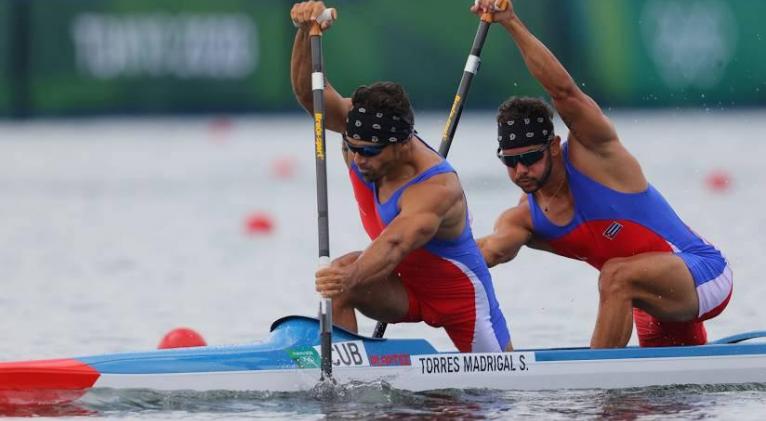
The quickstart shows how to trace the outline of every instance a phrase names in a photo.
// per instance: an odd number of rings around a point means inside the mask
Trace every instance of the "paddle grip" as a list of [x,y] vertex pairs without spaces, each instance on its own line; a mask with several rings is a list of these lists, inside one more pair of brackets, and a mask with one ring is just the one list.
[[[494,4],[494,11],[505,11],[508,7],[508,0],[496,0]],[[488,23],[492,23],[494,20],[494,12],[486,12],[481,15],[481,20]]]
[[336,9],[332,8],[327,8],[321,13],[311,25],[309,36],[321,36],[322,34],[321,24],[327,22],[331,23],[335,21],[337,17],[337,13]]

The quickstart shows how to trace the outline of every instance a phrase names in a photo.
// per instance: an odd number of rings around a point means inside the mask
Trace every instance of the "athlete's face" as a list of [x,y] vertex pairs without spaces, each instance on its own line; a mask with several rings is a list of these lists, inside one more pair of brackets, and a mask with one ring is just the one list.
[[362,176],[369,182],[374,182],[384,176],[395,162],[398,156],[398,146],[387,143],[383,144],[357,140],[345,137],[345,142],[349,152],[359,169]]
[[533,193],[540,189],[547,181],[550,175],[552,167],[552,157],[550,151],[550,143],[542,146],[538,145],[501,150],[499,155],[507,167],[508,174],[512,181],[526,193]]

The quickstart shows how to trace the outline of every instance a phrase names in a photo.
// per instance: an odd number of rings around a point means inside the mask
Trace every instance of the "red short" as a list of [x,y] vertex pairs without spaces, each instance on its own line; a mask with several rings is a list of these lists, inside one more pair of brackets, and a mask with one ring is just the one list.
[[684,322],[673,322],[660,320],[637,308],[632,309],[640,347],[648,347],[678,346],[699,345],[707,343],[707,334],[703,322],[720,314],[724,309],[728,303],[731,297],[731,292],[725,300],[715,308],[696,319]]

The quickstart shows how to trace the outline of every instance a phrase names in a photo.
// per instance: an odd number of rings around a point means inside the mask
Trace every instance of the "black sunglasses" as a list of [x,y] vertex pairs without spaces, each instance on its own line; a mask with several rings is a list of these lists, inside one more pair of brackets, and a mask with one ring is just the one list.
[[519,162],[526,166],[530,166],[540,161],[543,157],[551,142],[547,142],[542,149],[534,150],[519,154],[509,155],[504,155],[501,149],[498,149],[497,155],[503,164],[511,168],[515,168]]
[[365,157],[373,157],[378,155],[388,146],[392,143],[387,142],[377,145],[371,146],[373,145],[359,146],[353,145],[345,136],[343,140],[347,149],[354,154],[358,154]]

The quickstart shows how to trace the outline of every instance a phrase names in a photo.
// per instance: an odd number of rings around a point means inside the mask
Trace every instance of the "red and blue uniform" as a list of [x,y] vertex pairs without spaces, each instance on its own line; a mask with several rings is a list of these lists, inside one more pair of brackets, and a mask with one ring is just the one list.
[[576,169],[568,158],[568,143],[563,145],[563,155],[570,189],[574,202],[574,216],[568,224],[561,226],[552,223],[544,214],[532,194],[528,195],[534,234],[550,245],[557,254],[587,262],[599,270],[610,259],[617,257],[628,257],[647,252],[663,252],[674,253],[684,261],[694,280],[699,301],[699,313],[697,319],[687,322],[671,322],[659,320],[639,309],[634,308],[634,317],[641,346],[663,346],[704,344],[708,339],[702,322],[721,313],[728,303],[732,293],[733,281],[732,273],[728,263],[719,250],[692,231],[679,217],[659,192],[651,184],[645,191],[638,193],[622,193],[609,188],[591,179]]
[[[416,322],[423,321],[434,327],[443,327],[460,352],[496,352],[504,350],[510,341],[510,336],[506,322],[495,296],[490,274],[482,255],[474,240],[467,215],[465,227],[459,237],[451,240],[432,239],[422,247],[408,254],[395,270],[407,291],[409,302],[408,314],[398,322]],[[375,239],[400,212],[398,201],[405,189],[439,174],[456,172],[447,161],[442,161],[417,176],[398,189],[383,203],[379,202],[376,185],[365,180],[354,162],[350,167],[350,175],[364,228],[371,239]]]

